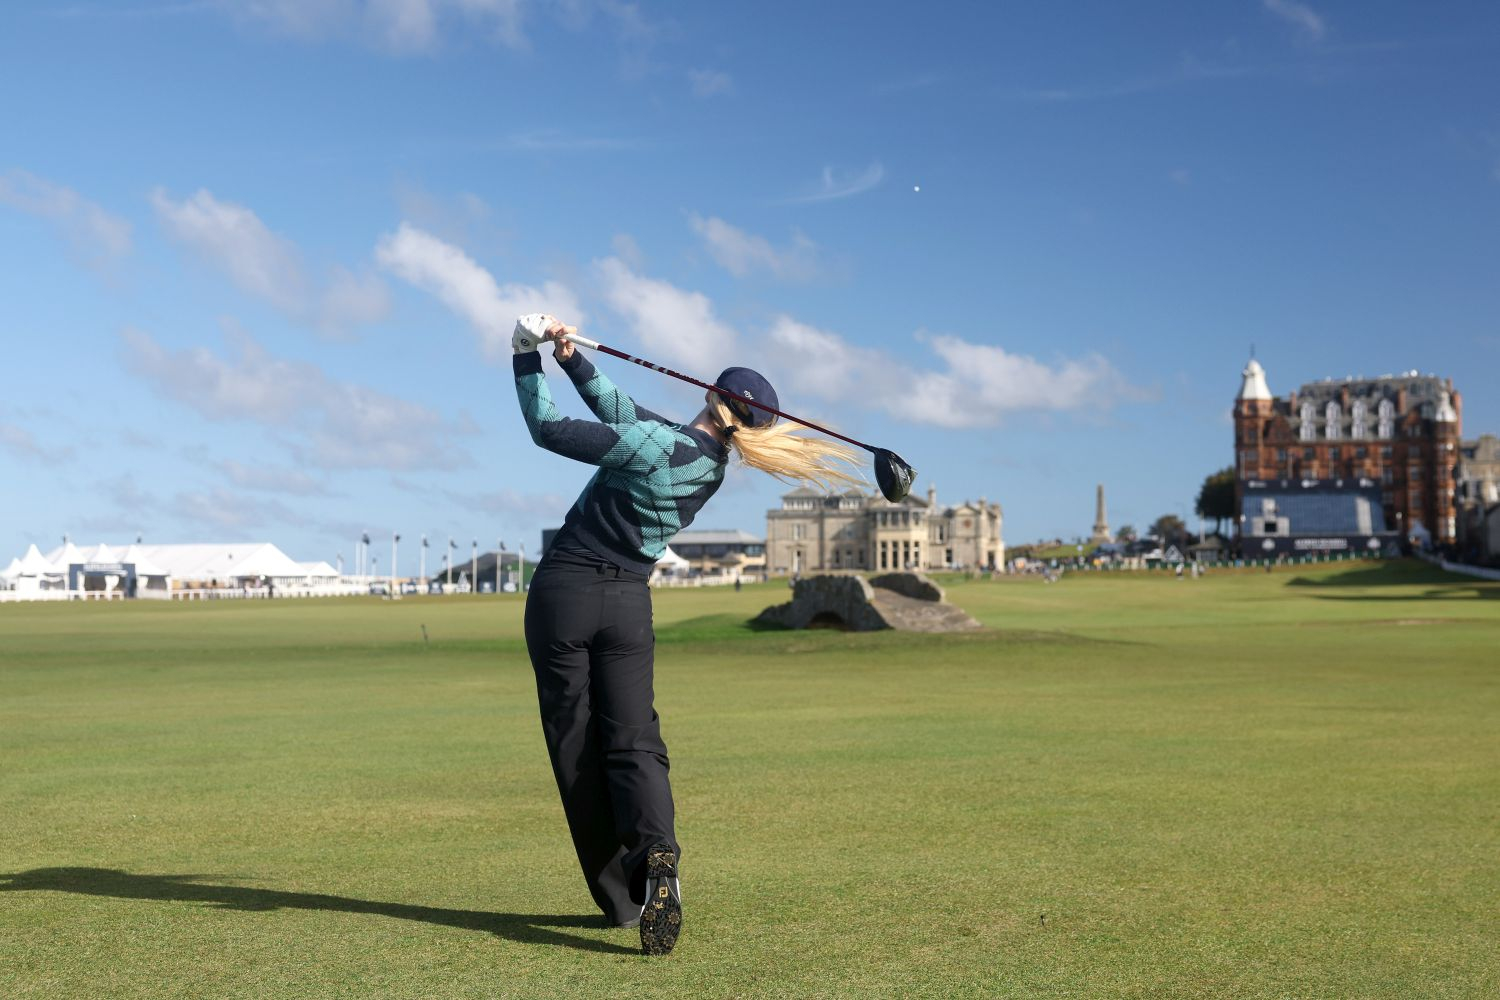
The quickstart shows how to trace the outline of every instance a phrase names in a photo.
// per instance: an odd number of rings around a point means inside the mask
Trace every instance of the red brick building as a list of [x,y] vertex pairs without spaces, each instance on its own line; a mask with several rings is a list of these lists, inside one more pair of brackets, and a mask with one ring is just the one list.
[[1404,537],[1428,532],[1434,545],[1452,544],[1456,536],[1455,488],[1463,401],[1450,380],[1411,372],[1374,378],[1327,379],[1307,384],[1281,400],[1271,396],[1261,364],[1252,358],[1242,373],[1243,381],[1234,409],[1237,494],[1236,511],[1241,511],[1247,481],[1321,482],[1356,487],[1378,484],[1386,525]]

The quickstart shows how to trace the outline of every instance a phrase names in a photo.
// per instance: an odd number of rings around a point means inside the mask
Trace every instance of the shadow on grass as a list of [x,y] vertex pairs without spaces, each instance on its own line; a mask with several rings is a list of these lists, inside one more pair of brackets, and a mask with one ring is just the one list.
[[363,900],[322,894],[292,892],[207,883],[198,880],[214,876],[185,874],[173,875],[135,874],[119,870],[81,867],[40,868],[9,875],[0,873],[0,891],[55,891],[107,897],[207,904],[223,909],[256,912],[284,909],[318,910],[384,916],[490,933],[518,943],[556,946],[612,954],[638,954],[635,949],[560,932],[554,928],[602,928],[602,916],[517,914],[451,909]]
[[[1313,576],[1298,576],[1288,581],[1286,586],[1309,589],[1320,599],[1356,601],[1407,601],[1415,599],[1462,600],[1485,599],[1500,599],[1500,583],[1492,583],[1447,572],[1425,563],[1414,560],[1405,560],[1369,567]],[[1341,590],[1385,587],[1392,585],[1428,588],[1422,592],[1393,595],[1335,593]]]

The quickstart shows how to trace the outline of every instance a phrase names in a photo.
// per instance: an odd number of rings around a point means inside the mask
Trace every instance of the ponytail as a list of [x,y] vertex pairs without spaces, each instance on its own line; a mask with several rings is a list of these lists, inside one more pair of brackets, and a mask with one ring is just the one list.
[[865,480],[850,469],[857,466],[858,456],[854,449],[840,442],[801,435],[780,422],[765,427],[750,427],[738,422],[730,409],[716,396],[710,396],[709,404],[716,423],[725,432],[729,445],[744,465],[763,471],[789,484],[801,483],[828,492],[834,492],[841,486],[866,486]]

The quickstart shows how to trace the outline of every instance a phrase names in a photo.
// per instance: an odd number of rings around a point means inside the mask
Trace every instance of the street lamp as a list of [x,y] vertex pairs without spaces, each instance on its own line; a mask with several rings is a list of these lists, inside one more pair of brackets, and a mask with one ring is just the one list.
[[392,541],[392,554],[390,570],[391,576],[391,595],[396,597],[397,548],[401,536],[397,533],[393,532]]

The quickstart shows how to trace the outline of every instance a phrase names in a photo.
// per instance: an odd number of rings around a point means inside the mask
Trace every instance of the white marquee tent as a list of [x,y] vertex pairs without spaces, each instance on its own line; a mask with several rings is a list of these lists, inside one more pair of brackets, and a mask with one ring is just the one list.
[[314,594],[363,592],[360,584],[343,582],[339,572],[325,562],[298,563],[273,544],[265,542],[112,546],[104,544],[83,548],[69,541],[43,555],[34,544],[0,574],[0,590],[6,599],[65,599],[75,596],[92,598],[202,596],[269,596],[273,593],[309,596]]
[[[202,583],[216,582],[227,584],[266,579],[291,582],[303,579],[309,574],[272,543],[254,543],[171,544],[157,545],[134,544],[118,553],[105,544],[92,549],[80,550],[70,543],[48,554],[47,560],[55,566],[64,567],[81,564],[125,564],[124,554],[132,555],[138,576],[167,576],[178,581]],[[150,569],[143,573],[139,567],[143,561]]]

